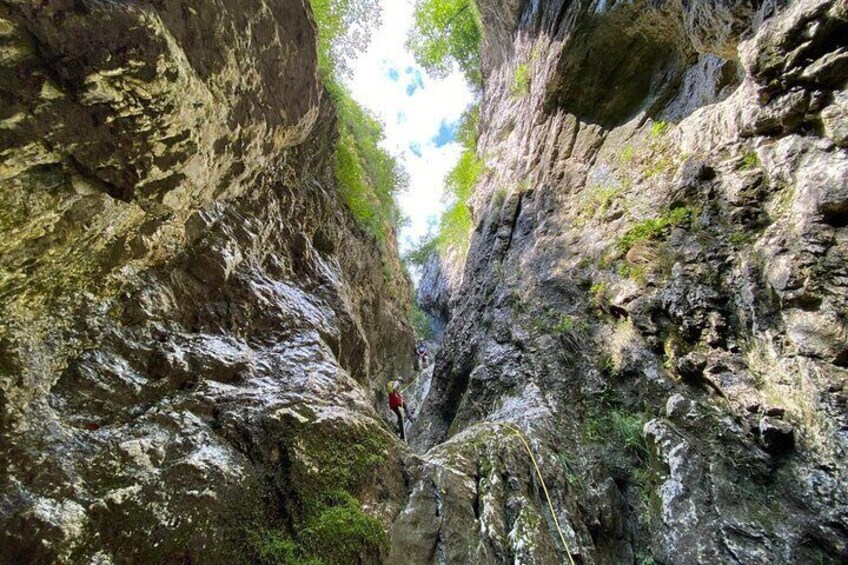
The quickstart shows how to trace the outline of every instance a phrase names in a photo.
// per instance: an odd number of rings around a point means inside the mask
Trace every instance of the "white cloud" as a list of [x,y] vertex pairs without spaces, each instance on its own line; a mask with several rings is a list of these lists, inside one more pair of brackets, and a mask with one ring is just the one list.
[[[405,47],[407,32],[412,23],[413,6],[410,0],[381,0],[383,5],[383,23],[375,32],[368,50],[352,63],[353,75],[347,82],[354,98],[379,117],[385,126],[386,139],[384,144],[387,149],[399,156],[409,172],[411,181],[409,190],[399,198],[402,211],[411,221],[400,233],[401,249],[427,232],[429,218],[439,214],[443,206],[441,201],[443,178],[458,159],[461,148],[456,142],[435,148],[433,137],[437,135],[441,122],[454,123],[474,98],[461,73],[455,72],[443,79],[436,79],[426,74],[416,63]],[[421,72],[421,86],[407,95],[407,88],[414,80],[415,71]],[[393,80],[389,76],[391,68],[399,72],[399,79]],[[413,68],[412,74],[406,72],[407,68]]]

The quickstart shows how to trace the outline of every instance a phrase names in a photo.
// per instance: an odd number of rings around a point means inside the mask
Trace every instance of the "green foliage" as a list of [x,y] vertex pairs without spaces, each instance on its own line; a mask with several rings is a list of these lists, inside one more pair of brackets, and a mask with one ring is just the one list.
[[422,266],[433,251],[444,251],[452,249],[464,254],[467,250],[473,225],[471,212],[466,202],[470,197],[485,167],[484,163],[476,156],[477,138],[477,130],[479,118],[479,104],[475,104],[463,114],[457,132],[457,140],[465,147],[457,163],[445,178],[444,199],[447,206],[440,218],[437,235],[429,235],[422,239],[406,256],[406,260],[415,265]]
[[348,207],[359,224],[380,242],[385,241],[389,232],[399,226],[401,215],[394,196],[408,185],[407,173],[388,152],[379,145],[383,137],[382,126],[372,115],[355,102],[345,88],[333,81],[327,85],[328,92],[335,105],[338,117],[338,136],[333,157],[334,172],[339,189]]
[[564,455],[556,452],[555,457],[565,471],[567,481],[570,487],[575,489],[580,492],[584,493],[588,491],[589,487],[588,481],[579,473],[582,466],[571,467]]
[[541,59],[543,54],[543,50],[538,43],[533,46],[531,50],[531,55],[530,57],[531,61],[535,62],[540,59]]
[[728,242],[736,247],[746,244],[752,241],[755,236],[752,232],[742,230],[732,233],[728,238]]
[[382,525],[378,520],[362,512],[359,501],[345,492],[336,492],[334,503],[322,509],[320,513],[310,520],[301,532],[302,544],[309,553],[328,563],[359,563],[365,558],[377,555],[388,545],[388,538]]
[[293,458],[290,470],[289,485],[294,491],[291,496],[292,512],[303,518],[308,518],[329,504],[333,504],[338,497],[332,493],[340,491],[357,492],[363,482],[385,463],[388,441],[378,428],[354,427],[341,425],[326,429],[317,429],[312,425],[305,434],[303,430],[291,429],[296,438],[298,452],[306,456]]
[[403,260],[408,263],[422,268],[426,263],[432,254],[437,252],[438,248],[438,236],[429,234],[423,237],[404,255]]
[[642,461],[647,461],[648,449],[646,441],[643,434],[644,418],[641,414],[629,414],[619,411],[612,411],[609,415],[609,422],[611,430],[619,443],[636,456]]
[[648,454],[648,448],[643,433],[643,428],[645,421],[645,416],[640,413],[632,414],[619,410],[610,410],[601,416],[588,419],[587,430],[587,439],[596,442],[607,442],[611,440],[637,458],[640,464],[647,462]]
[[348,61],[367,46],[372,31],[380,22],[381,9],[378,0],[310,0],[318,27],[319,68],[328,94],[334,105],[338,118],[338,136],[333,155],[333,170],[339,190],[357,222],[381,243],[385,241],[389,233],[399,225],[402,218],[394,196],[408,184],[408,177],[405,171],[390,154],[379,146],[384,136],[381,124],[372,115],[353,100],[349,92],[336,77],[349,71]]
[[478,10],[474,0],[416,0],[413,25],[407,43],[408,47],[419,64],[437,77],[448,75],[455,62],[472,85],[480,85],[482,80],[480,72],[480,47],[482,39],[482,27]]
[[660,217],[642,220],[631,226],[625,234],[617,240],[617,246],[623,251],[630,249],[635,243],[643,241],[658,239],[668,228],[690,222],[695,215],[695,210],[688,207],[680,207],[668,211]]
[[435,336],[428,316],[420,308],[415,300],[413,299],[412,304],[412,308],[410,312],[410,323],[413,327],[418,337],[425,340],[432,340]]
[[467,148],[461,155],[457,164],[449,173],[446,178],[446,188],[448,192],[453,198],[464,201],[472,195],[475,185],[483,170],[483,164],[481,160],[477,158],[475,148]]
[[477,143],[480,115],[480,103],[475,103],[466,109],[461,116],[457,130],[456,139],[465,149],[474,148],[476,151]]
[[535,318],[533,324],[534,329],[540,332],[555,335],[564,338],[572,345],[577,345],[577,338],[584,336],[589,330],[588,323],[584,320],[579,319],[567,313],[550,308],[541,315]]
[[743,160],[740,168],[743,170],[751,170],[759,167],[761,163],[759,157],[755,151],[749,151],[743,156]]
[[531,77],[530,67],[525,63],[520,63],[516,68],[514,72],[513,82],[510,91],[513,98],[522,98],[526,96],[530,93]]
[[347,492],[336,490],[328,493],[325,504],[321,505],[303,527],[297,531],[297,542],[280,529],[262,529],[251,533],[250,540],[256,561],[262,564],[287,565],[316,565],[360,562],[362,557],[378,554],[388,543],[388,538],[381,523],[361,510],[359,501]]
[[620,159],[622,164],[626,164],[631,163],[635,155],[635,150],[632,144],[628,144],[624,149],[621,154]]
[[610,207],[617,199],[621,197],[623,191],[621,186],[617,186],[610,185],[606,186],[593,186],[589,191],[587,200],[584,205],[593,217],[602,217],[606,214]]
[[595,306],[599,308],[605,304],[607,300],[608,286],[606,282],[601,281],[595,283],[591,286],[589,291],[592,296],[592,300]]
[[605,295],[608,287],[605,282],[601,281],[593,284],[590,288],[590,293],[594,296],[601,296]]
[[657,238],[664,230],[668,226],[663,217],[643,220],[635,224],[619,239],[618,244],[622,250],[628,249],[637,242],[653,239]]
[[567,314],[563,314],[551,327],[551,331],[558,334],[568,333],[573,331],[575,327],[575,323],[574,318]]
[[266,529],[252,532],[251,531],[250,540],[256,560],[259,564],[277,565],[323,565],[322,560],[306,556],[301,546],[280,530]]
[[[255,562],[266,564],[313,565],[362,562],[360,558],[379,554],[388,542],[380,522],[361,511],[359,502],[351,493],[360,491],[364,483],[385,464],[389,440],[377,426],[354,426],[324,422],[319,425],[296,420],[282,430],[279,440],[288,446],[289,454],[286,479],[282,485],[286,490],[282,499],[288,522],[275,528],[254,525],[248,536]],[[302,414],[309,421],[308,410]]]
[[[646,175],[651,178],[667,173],[672,172],[675,166],[675,161],[672,156],[660,152],[655,155],[650,164],[645,168]],[[661,151],[658,148],[657,151]]]
[[[473,153],[466,151],[460,158],[459,162],[449,176],[446,194],[449,205],[441,217],[440,222],[439,242],[442,249],[453,247],[463,252],[467,250],[470,234],[473,227],[473,222],[470,210],[466,203],[468,187],[473,187],[482,165]],[[457,178],[463,179],[457,183]]]
[[640,284],[646,284],[648,272],[646,265],[631,265],[624,263],[617,269],[618,274],[623,277],[632,279]]
[[324,78],[331,78],[338,72],[346,74],[350,71],[348,62],[367,47],[373,29],[380,26],[381,8],[378,0],[310,0],[318,28],[318,52],[319,68]]
[[667,133],[670,128],[670,124],[666,122],[662,121],[657,121],[652,124],[650,132],[651,138],[658,139],[662,137]]
[[477,137],[477,126],[479,118],[479,105],[475,105],[465,112],[459,127],[458,140],[463,144],[464,149],[456,165],[448,174],[445,181],[445,198],[447,206],[440,219],[437,247],[441,250],[453,248],[463,253],[467,250],[473,223],[471,212],[466,203],[470,197],[484,169],[484,163],[476,155]]

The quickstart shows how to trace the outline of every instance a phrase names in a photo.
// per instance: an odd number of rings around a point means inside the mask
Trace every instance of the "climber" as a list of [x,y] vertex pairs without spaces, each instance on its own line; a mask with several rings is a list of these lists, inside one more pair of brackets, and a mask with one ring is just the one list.
[[387,383],[388,396],[390,409],[396,414],[397,418],[400,438],[406,442],[403,417],[401,410],[402,407],[403,412],[410,421],[414,421],[405,402],[400,390],[400,385],[399,381],[395,380]]
[[419,340],[416,345],[416,352],[418,356],[419,366],[420,370],[426,368],[429,364],[429,355],[427,347],[425,343],[421,340]]

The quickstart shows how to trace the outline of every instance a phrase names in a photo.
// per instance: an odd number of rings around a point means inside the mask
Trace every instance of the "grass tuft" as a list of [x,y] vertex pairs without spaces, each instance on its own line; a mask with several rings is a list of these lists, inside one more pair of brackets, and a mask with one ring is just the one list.
[[667,134],[670,128],[670,124],[666,122],[662,121],[655,121],[651,126],[650,134],[652,138],[657,139],[661,138]]
[[510,93],[513,98],[522,98],[526,96],[530,93],[531,79],[531,72],[529,66],[525,63],[520,63],[516,68],[514,72],[513,82],[510,89]]
[[659,239],[665,232],[668,228],[690,223],[696,215],[696,210],[689,207],[683,207],[670,210],[659,217],[642,220],[631,226],[625,234],[619,238],[616,244],[621,251],[627,251],[635,244],[639,242]]
[[739,169],[746,170],[752,170],[758,168],[761,164],[759,157],[755,151],[748,151],[743,157],[742,163]]
[[635,154],[635,150],[632,144],[628,144],[622,152],[620,156],[620,160],[622,164],[628,164],[633,161]]

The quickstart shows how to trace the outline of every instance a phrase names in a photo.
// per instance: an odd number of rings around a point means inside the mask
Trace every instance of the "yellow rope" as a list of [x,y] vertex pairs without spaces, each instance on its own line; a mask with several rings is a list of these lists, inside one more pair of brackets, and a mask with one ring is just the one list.
[[400,390],[401,394],[411,387],[412,385],[416,383],[419,378],[423,375],[425,369],[420,370],[417,376],[405,387]]
[[[534,454],[522,430],[509,423],[501,423],[499,424],[509,429],[517,435],[523,444],[533,464],[537,476],[542,486],[545,497],[553,520],[571,565],[575,565],[569,546],[565,539],[564,534],[561,528],[555,511],[545,482]],[[400,391],[402,393],[412,386],[422,375],[422,370],[414,380]]]
[[554,510],[550,496],[536,459],[522,430],[509,423],[500,423],[514,432],[522,442],[533,463],[535,470],[543,489],[550,511],[569,560],[571,565],[575,565],[570,549],[566,541],[558,520],[557,516]]

